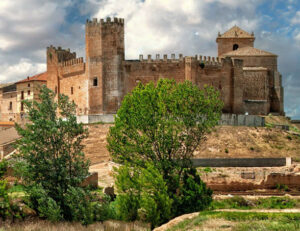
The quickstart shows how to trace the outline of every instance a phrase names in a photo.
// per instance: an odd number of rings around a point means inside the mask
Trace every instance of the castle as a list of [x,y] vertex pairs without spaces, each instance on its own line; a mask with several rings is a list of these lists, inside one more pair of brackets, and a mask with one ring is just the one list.
[[224,104],[223,113],[266,115],[270,113],[284,114],[283,103],[283,91],[280,74],[277,69],[277,55],[254,48],[254,33],[250,34],[236,26],[222,34],[218,34],[216,41],[218,46],[218,57],[209,57],[198,55],[193,57],[180,55],[176,58],[174,54],[161,56],[158,54],[154,57],[140,55],[138,60],[125,60],[124,37],[124,19],[118,18],[104,20],[87,20],[85,32],[86,40],[86,62],[68,49],[56,48],[52,46],[47,48],[47,72],[31,77],[12,85],[1,87],[0,92],[0,121],[17,120],[19,114],[23,114],[22,100],[29,96],[33,99],[37,85],[46,83],[48,87],[57,93],[68,95],[77,105],[77,114],[82,116],[110,114],[114,114],[120,106],[124,96],[131,91],[139,82],[146,83],[152,81],[156,82],[159,78],[171,78],[179,82],[189,80],[201,88],[205,85],[211,85],[220,91]]

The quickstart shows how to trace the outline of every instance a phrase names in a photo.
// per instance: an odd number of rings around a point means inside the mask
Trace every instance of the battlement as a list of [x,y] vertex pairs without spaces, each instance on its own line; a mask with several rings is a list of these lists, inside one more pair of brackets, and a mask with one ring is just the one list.
[[175,54],[171,54],[171,56],[169,59],[167,54],[164,54],[161,59],[161,57],[160,54],[156,54],[154,59],[152,59],[152,55],[146,55],[147,59],[144,59],[144,57],[141,53],[139,56],[139,61],[142,62],[150,63],[153,62],[183,62],[184,60],[197,61],[200,63],[203,63],[209,65],[220,65],[222,64],[222,60],[218,57],[205,56],[199,55],[195,55],[195,57],[191,57],[187,56],[185,57],[181,54],[178,55],[178,57],[177,59]]
[[50,47],[47,47],[47,53],[52,53],[56,54],[57,58],[59,63],[69,60],[74,59],[76,59],[76,52],[70,52],[70,51],[69,47],[68,49],[62,49],[60,46],[58,47],[57,48],[51,45]]
[[205,56],[199,55],[195,55],[194,59],[200,63],[203,63],[209,65],[222,65],[222,59],[218,57]]
[[87,18],[86,25],[87,26],[94,26],[109,25],[116,24],[122,26],[124,26],[124,19],[122,18],[118,18],[114,17],[112,20],[110,17],[107,17],[105,20],[103,19],[98,20],[97,18],[93,18],[93,20],[92,21],[88,19]]
[[140,54],[139,57],[139,61],[142,62],[162,62],[160,61],[167,62],[183,62],[184,60],[184,58],[182,54],[179,54],[177,59],[175,54],[171,54],[171,56],[169,59],[167,54],[164,54],[161,60],[160,54],[156,54],[155,59],[152,59],[152,55],[150,54],[146,55],[147,59],[144,59],[142,54]]
[[81,57],[79,58],[71,59],[67,61],[62,62],[61,65],[61,66],[65,67],[68,66],[72,66],[77,64],[81,64],[84,63],[83,57]]

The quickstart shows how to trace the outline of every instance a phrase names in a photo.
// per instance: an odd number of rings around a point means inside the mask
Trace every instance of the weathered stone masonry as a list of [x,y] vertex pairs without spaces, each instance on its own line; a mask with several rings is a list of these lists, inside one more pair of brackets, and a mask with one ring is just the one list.
[[181,82],[188,80],[202,88],[206,85],[211,85],[220,91],[224,104],[223,113],[264,115],[271,113],[284,114],[283,107],[283,90],[281,82],[281,75],[277,69],[277,55],[254,48],[255,34],[250,34],[236,26],[232,28],[223,34],[219,34],[216,40],[218,47],[218,57],[209,57],[198,55],[193,56],[157,55],[153,58],[150,54],[146,56],[141,55],[135,60],[125,60],[124,31],[124,19],[118,18],[110,19],[100,20],[94,19],[86,22],[86,62],[81,58],[77,58],[76,54],[64,49],[51,46],[47,48],[47,86],[57,93],[67,94],[78,106],[77,115],[84,115],[113,114],[120,107],[123,97],[135,87],[138,82],[147,83],[151,81],[157,82],[161,78],[169,78]]

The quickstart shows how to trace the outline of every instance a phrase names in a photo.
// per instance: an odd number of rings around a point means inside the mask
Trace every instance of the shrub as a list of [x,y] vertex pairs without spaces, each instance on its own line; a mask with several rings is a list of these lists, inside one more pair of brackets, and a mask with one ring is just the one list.
[[2,160],[1,162],[0,160],[0,179],[4,176],[7,170],[8,166],[8,164],[6,160]]
[[121,219],[127,221],[141,220],[142,221],[151,223],[153,227],[167,221],[171,216],[171,211],[172,201],[169,197],[166,185],[161,174],[159,172],[154,166],[149,163],[146,163],[146,168],[132,168],[127,165],[123,166],[116,170],[115,179],[118,194],[115,202],[114,203],[116,210],[116,216]]
[[177,216],[182,214],[195,212],[200,211],[205,209],[209,206],[212,201],[212,190],[206,187],[206,185],[201,179],[195,168],[191,168],[189,169],[185,169],[183,173],[183,178],[179,179],[178,186],[177,194],[174,195],[173,215]]
[[83,188],[75,187],[70,186],[67,191],[64,198],[63,204],[64,210],[63,208],[64,217],[68,220],[77,221],[81,221],[84,225],[91,224],[94,220],[94,207],[92,201],[92,196],[89,192],[84,190]]
[[7,182],[3,180],[0,180],[0,216],[4,221],[7,217],[11,217],[10,207],[10,203],[8,195],[8,191]]
[[61,210],[59,205],[50,197],[48,195],[41,185],[35,185],[27,188],[26,190],[29,196],[29,203],[30,207],[36,211],[37,211],[38,215],[43,218],[46,218],[51,221],[59,221],[63,219]]

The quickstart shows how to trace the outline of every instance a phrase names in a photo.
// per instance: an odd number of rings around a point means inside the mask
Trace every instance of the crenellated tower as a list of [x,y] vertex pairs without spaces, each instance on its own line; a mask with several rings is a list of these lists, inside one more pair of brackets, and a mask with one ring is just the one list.
[[62,49],[61,47],[57,47],[57,48],[51,45],[50,47],[47,47],[47,73],[48,77],[47,78],[47,87],[54,91],[56,92],[54,93],[60,93],[59,68],[59,66],[63,63],[76,58],[76,53],[74,52],[70,52],[70,49]]
[[86,25],[86,64],[89,83],[89,114],[115,113],[119,107],[123,96],[123,70],[122,63],[124,60],[125,55],[124,50],[124,19],[118,18],[110,19],[112,18],[107,18],[105,22],[102,18],[99,22],[96,18],[91,21],[87,20]]

